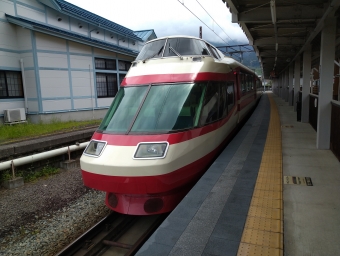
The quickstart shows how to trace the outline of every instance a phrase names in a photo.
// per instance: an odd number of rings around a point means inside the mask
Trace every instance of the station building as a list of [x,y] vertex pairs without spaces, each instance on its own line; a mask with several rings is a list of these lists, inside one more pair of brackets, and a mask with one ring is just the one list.
[[156,38],[154,30],[134,31],[62,0],[0,0],[0,124],[13,112],[7,110],[19,109],[33,122],[46,122],[52,120],[76,120],[99,119],[105,114],[130,66],[142,47],[145,41]]

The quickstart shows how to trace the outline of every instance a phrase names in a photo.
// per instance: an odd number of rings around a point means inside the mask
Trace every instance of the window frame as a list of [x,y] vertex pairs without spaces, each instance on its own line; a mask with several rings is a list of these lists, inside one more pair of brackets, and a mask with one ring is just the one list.
[[[115,97],[118,91],[118,86],[117,75],[118,74],[114,73],[96,72],[96,86],[97,98],[111,98]],[[105,75],[106,92],[106,96],[99,95],[98,90],[98,75]],[[109,95],[109,87],[108,76],[111,76],[116,80],[114,81],[115,85],[114,84],[113,88],[114,91],[113,96]]]
[[[10,99],[19,98],[23,98],[25,97],[24,92],[23,82],[22,79],[22,75],[21,71],[9,70],[0,70],[0,73],[3,73],[4,75],[5,87],[5,91],[7,95],[8,96],[1,96],[0,94],[0,99]],[[16,91],[20,93],[19,94],[21,93],[21,95],[11,96],[9,96],[9,90],[7,77],[7,73],[15,73],[17,74],[19,79],[18,80],[19,83],[14,86],[16,86],[18,87]]]
[[[117,71],[117,64],[116,59],[111,59],[98,57],[94,57],[94,61],[95,69],[98,70],[112,70]],[[104,68],[100,67],[97,67],[96,63],[97,64],[96,60],[104,60],[104,66],[105,66]],[[112,61],[114,64],[114,68],[108,68],[107,62],[109,61]]]

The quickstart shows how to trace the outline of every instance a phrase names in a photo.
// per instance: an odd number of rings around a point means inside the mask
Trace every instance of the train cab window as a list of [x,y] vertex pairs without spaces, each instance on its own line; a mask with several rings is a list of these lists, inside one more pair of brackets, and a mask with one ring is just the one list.
[[215,121],[218,120],[218,108],[219,90],[219,86],[215,83],[208,83],[206,91],[204,101],[203,103],[201,116],[199,124],[202,126],[204,125]]
[[100,131],[112,133],[125,133],[128,129],[131,123],[146,92],[148,88],[147,86],[140,86],[138,87],[122,87],[118,92],[107,113],[98,129]]
[[188,38],[169,38],[167,42],[164,54],[164,57],[177,56],[177,55],[173,50],[177,52],[181,55],[209,55],[209,54],[208,50],[207,50],[204,42],[196,39]]
[[228,114],[234,106],[235,104],[234,87],[234,83],[232,82],[228,82],[227,92],[228,96],[227,95],[228,109]]
[[145,45],[144,46],[138,55],[136,59],[137,60],[144,60],[154,58],[158,58],[162,57],[164,46],[166,39],[162,39],[160,40],[153,41],[149,43],[148,43]]
[[212,46],[208,44],[208,49],[209,47],[210,52],[213,56],[215,59],[219,59],[219,56],[217,52]]
[[193,128],[196,120],[201,108],[202,98],[205,88],[204,84],[196,83],[197,84],[189,83],[177,84],[153,85],[151,88],[131,130],[131,133],[139,134],[142,133],[164,133],[187,129]]
[[201,54],[204,55],[210,55],[209,52],[207,44],[203,41],[199,40],[197,40],[201,46]]

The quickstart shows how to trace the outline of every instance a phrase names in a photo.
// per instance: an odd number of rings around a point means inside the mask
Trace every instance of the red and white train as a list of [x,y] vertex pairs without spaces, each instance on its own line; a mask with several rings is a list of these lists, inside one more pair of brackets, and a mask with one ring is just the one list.
[[89,187],[106,192],[106,205],[113,210],[124,214],[139,215],[159,214],[173,210],[218,154],[240,122],[255,105],[260,96],[261,82],[253,71],[231,58],[225,56],[216,48],[202,39],[184,36],[175,36],[152,40],[145,45],[129,70],[113,102],[101,124],[94,134],[91,141],[85,150],[80,160],[84,184]]

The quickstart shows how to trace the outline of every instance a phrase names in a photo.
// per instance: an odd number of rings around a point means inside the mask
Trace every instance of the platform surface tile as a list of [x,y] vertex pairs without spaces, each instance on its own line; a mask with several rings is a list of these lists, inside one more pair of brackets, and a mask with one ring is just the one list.
[[[224,255],[244,255],[263,250],[262,246],[257,245],[258,239],[252,244],[247,242],[248,237],[252,239],[252,233],[244,234],[246,221],[250,231],[256,229],[254,220],[264,221],[263,226],[275,229],[279,239],[274,239],[275,248],[268,247],[266,253],[274,253],[278,255],[282,252],[282,232],[281,223],[268,224],[264,220],[271,217],[266,216],[267,211],[261,211],[263,204],[269,204],[272,208],[276,209],[274,219],[282,219],[281,203],[277,200],[252,203],[252,198],[261,163],[266,141],[271,109],[268,95],[264,94],[257,108],[247,122],[194,187],[138,252],[137,255]],[[265,231],[258,231],[255,238],[261,235],[260,244],[270,237]],[[255,212],[253,217],[249,212],[251,203],[254,207]],[[241,240],[243,240],[243,253],[241,249]],[[260,183],[259,192],[263,191]],[[255,214],[265,214],[259,217]],[[277,178],[276,174],[272,175]]]
[[283,166],[283,176],[311,177],[313,186],[290,185],[283,185],[284,212],[284,255],[288,256],[303,255],[315,255],[319,256],[340,255],[340,163],[330,150],[318,150],[316,147],[316,132],[309,123],[296,122],[296,114],[293,107],[279,97],[272,95],[278,107],[281,122],[282,140]]

